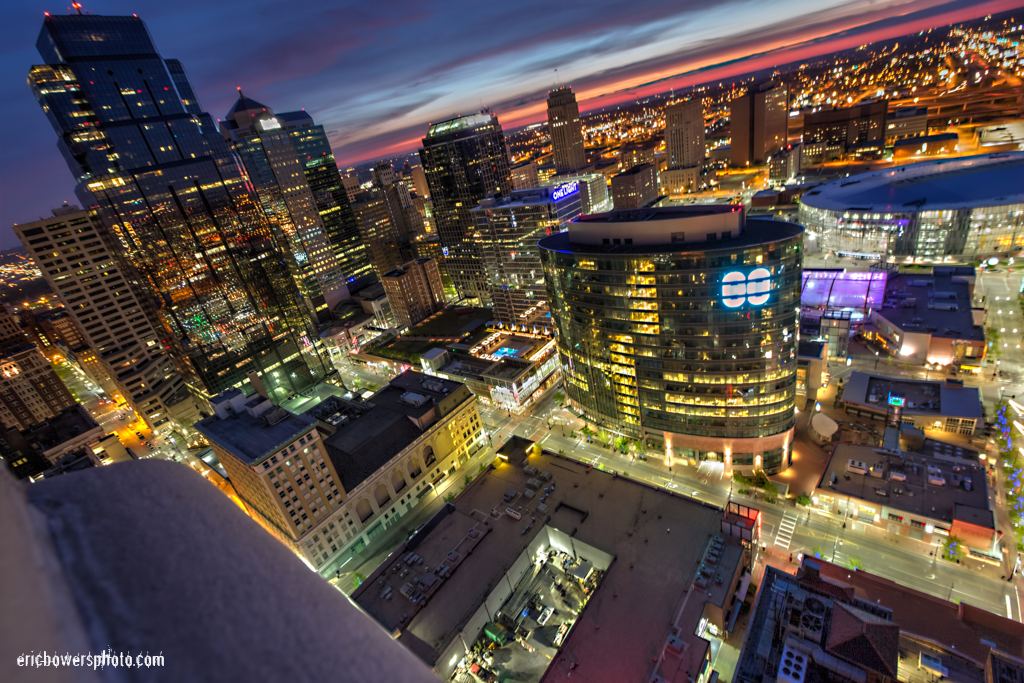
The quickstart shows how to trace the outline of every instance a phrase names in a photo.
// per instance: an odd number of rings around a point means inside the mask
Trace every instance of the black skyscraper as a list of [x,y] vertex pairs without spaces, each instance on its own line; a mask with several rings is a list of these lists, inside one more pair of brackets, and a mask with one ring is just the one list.
[[212,394],[246,381],[248,372],[260,373],[275,399],[305,387],[328,370],[317,354],[309,314],[303,308],[284,254],[239,162],[217,130],[211,116],[201,110],[180,63],[160,58],[144,23],[139,18],[71,15],[47,17],[36,46],[46,65],[31,67],[29,82],[59,137],[59,146],[79,184],[77,194],[86,207],[96,206],[109,232],[105,238],[126,256],[121,266],[149,296],[168,336],[163,342],[178,358],[198,391]]
[[438,233],[446,254],[441,264],[462,297],[479,297],[484,303],[488,301],[486,278],[473,216],[469,213],[483,198],[492,193],[508,194],[512,189],[509,156],[506,141],[496,114],[480,113],[431,125],[419,153],[429,186]]

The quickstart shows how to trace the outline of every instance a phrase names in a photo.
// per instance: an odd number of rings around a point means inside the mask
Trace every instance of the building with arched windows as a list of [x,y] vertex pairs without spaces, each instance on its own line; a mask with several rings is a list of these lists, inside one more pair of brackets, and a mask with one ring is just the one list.
[[331,396],[299,415],[275,407],[258,394],[247,399],[238,389],[212,399],[216,414],[197,423],[195,428],[206,436],[239,497],[255,520],[294,550],[323,577],[333,577],[343,565],[360,553],[373,539],[422,502],[457,491],[455,471],[486,450],[475,396],[462,384],[408,370],[362,403]]
[[791,223],[746,219],[742,207],[715,205],[639,209],[583,217],[571,223],[567,232],[544,237],[539,243],[550,301],[561,304],[552,308],[567,396],[586,418],[612,432],[662,443],[669,457],[724,463],[725,470],[764,470],[769,473],[783,470],[791,460],[796,398],[796,353],[804,228]]
[[808,250],[834,252],[840,255],[875,259],[912,257],[925,261],[941,261],[949,257],[963,256],[970,259],[1007,256],[1024,249],[1024,152],[1008,152],[931,161],[877,170],[827,183],[802,194],[799,216],[808,233]]

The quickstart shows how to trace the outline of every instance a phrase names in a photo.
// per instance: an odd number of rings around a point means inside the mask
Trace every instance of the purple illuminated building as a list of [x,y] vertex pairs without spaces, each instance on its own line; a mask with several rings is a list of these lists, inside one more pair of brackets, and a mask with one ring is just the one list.
[[882,271],[809,270],[805,269],[802,274],[801,306],[805,309],[812,308],[850,311],[852,319],[863,319],[871,309],[880,308],[884,301],[887,273]]

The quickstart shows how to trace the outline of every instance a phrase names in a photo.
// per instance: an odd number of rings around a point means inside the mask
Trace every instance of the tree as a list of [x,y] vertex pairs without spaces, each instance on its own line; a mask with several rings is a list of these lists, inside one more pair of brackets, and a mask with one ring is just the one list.
[[738,484],[745,487],[749,488],[754,486],[754,482],[749,478],[744,475],[738,471],[734,471],[733,476],[733,480]]
[[598,434],[597,437],[600,442],[606,446],[610,444],[612,440],[611,434],[605,430],[601,430]]
[[532,446],[530,450],[530,456],[540,456],[542,453],[542,448],[540,444],[535,442]]
[[847,557],[847,564],[850,569],[857,570],[861,569],[861,559],[854,557]]
[[625,452],[627,446],[630,440],[623,436],[619,436],[614,439],[614,444],[616,449]]
[[949,535],[943,543],[942,558],[944,559],[956,562],[962,557],[963,549],[962,540],[958,537],[954,535]]
[[813,502],[811,497],[805,493],[797,497],[795,503],[800,506],[809,507]]
[[553,397],[554,401],[559,405],[561,405],[564,403],[566,396],[563,391],[557,391]]

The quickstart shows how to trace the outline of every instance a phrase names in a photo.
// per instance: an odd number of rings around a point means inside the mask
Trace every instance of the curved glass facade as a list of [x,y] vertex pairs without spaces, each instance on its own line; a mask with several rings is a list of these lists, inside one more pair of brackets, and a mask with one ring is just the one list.
[[571,244],[569,233],[556,234],[539,241],[558,342],[567,395],[591,420],[634,437],[662,437],[679,453],[695,459],[726,461],[735,453],[737,466],[748,464],[771,471],[781,470],[794,424],[797,331],[802,269],[803,227],[789,223],[749,220],[744,233],[734,240],[645,247]]
[[928,261],[940,261],[949,256],[964,256],[977,259],[1008,255],[1024,247],[1024,152],[1007,152],[936,160],[874,170],[814,187],[802,196],[798,221],[807,228],[809,251],[833,251],[843,255],[868,258],[912,257]]

